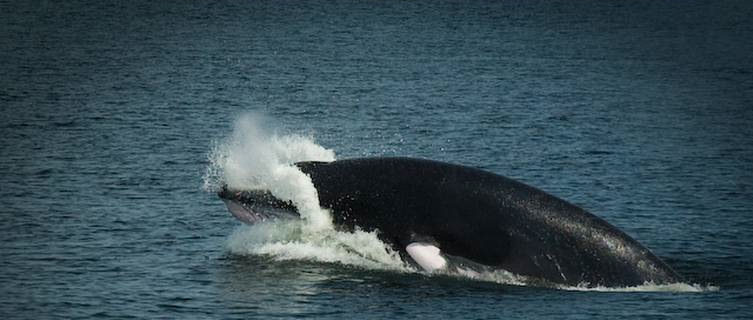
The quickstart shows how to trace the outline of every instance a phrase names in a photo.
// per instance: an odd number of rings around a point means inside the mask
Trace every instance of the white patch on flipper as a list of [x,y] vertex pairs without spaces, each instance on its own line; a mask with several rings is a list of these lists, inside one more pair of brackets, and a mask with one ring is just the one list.
[[410,244],[406,247],[406,251],[416,263],[428,272],[433,272],[445,268],[447,264],[446,259],[441,256],[439,248],[431,244],[419,242],[415,242]]

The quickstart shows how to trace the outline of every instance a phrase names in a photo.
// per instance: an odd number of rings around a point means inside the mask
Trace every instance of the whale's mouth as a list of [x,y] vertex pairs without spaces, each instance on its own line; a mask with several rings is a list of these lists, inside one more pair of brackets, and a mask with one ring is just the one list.
[[290,202],[281,200],[273,196],[270,192],[261,190],[241,191],[231,190],[224,186],[218,193],[218,197],[222,198],[231,214],[239,220],[247,224],[253,224],[273,220],[298,218],[299,215],[294,205]]
[[254,210],[250,208],[245,206],[241,203],[235,200],[227,199],[223,199],[228,209],[233,216],[239,220],[247,224],[253,224],[265,221],[272,219],[271,215],[264,212]]

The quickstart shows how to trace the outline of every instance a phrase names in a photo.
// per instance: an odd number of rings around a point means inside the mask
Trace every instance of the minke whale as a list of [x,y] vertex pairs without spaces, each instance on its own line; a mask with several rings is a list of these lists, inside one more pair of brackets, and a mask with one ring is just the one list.
[[[682,278],[669,266],[645,247],[622,231],[583,209],[531,186],[493,173],[465,166],[423,159],[378,157],[339,160],[331,162],[300,162],[295,164],[310,177],[317,191],[321,207],[331,210],[335,226],[345,231],[355,230],[376,231],[381,240],[390,245],[408,262],[429,272],[450,272],[453,267],[476,271],[504,270],[524,277],[533,283],[545,286],[625,287],[646,284],[665,284],[681,282]],[[218,193],[234,216],[247,223],[298,216],[295,206],[274,196],[267,190],[232,190],[224,187]]]

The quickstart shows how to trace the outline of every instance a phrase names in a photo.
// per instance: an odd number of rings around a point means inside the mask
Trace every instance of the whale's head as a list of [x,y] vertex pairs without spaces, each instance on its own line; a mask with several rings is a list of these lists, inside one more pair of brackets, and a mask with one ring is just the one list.
[[217,195],[225,202],[228,209],[236,218],[245,223],[250,224],[271,220],[299,218],[299,215],[295,207],[291,202],[282,200],[276,197],[270,192],[266,190],[233,190],[224,185]]

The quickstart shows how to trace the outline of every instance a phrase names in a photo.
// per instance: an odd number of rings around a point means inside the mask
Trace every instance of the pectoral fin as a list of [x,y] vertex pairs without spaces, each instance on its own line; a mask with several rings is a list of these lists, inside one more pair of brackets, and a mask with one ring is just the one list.
[[432,244],[424,242],[413,242],[406,246],[406,251],[415,262],[425,270],[428,272],[432,272],[444,269],[447,265],[447,261],[441,254],[441,250],[436,246]]

